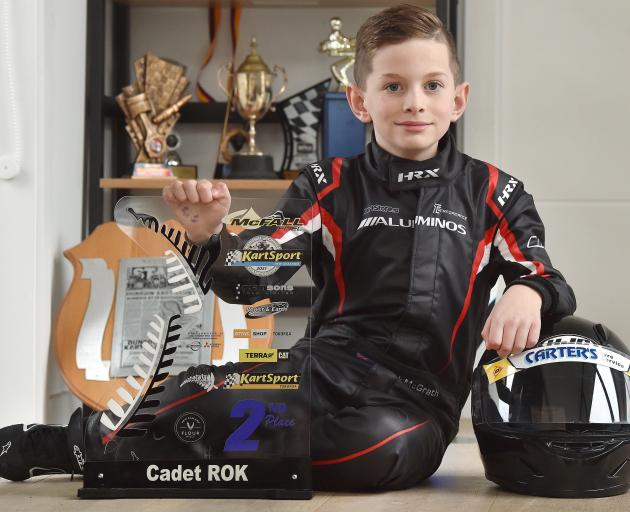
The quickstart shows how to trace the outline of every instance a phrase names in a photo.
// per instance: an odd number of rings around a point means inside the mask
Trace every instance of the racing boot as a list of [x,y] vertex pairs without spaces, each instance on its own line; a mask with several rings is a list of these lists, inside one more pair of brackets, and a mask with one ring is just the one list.
[[15,481],[21,481],[35,476],[51,474],[82,474],[84,465],[83,430],[83,421],[80,407],[72,414],[68,426],[35,424],[16,424],[0,429],[0,477]]

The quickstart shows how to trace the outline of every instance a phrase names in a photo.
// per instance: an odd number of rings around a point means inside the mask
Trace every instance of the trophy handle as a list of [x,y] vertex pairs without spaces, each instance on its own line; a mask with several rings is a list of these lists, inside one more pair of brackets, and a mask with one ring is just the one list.
[[[224,64],[220,66],[217,72],[217,78],[219,86],[228,98],[232,95],[227,89],[229,82],[230,77],[232,76],[231,63],[227,64]],[[223,85],[222,76],[221,74],[224,69],[228,71],[228,80],[226,80],[226,86]]]
[[271,99],[272,106],[270,108],[271,112],[275,111],[275,106],[272,105],[277,99],[280,96],[284,93],[287,87],[288,80],[286,72],[284,68],[278,65],[274,65],[274,75],[277,75],[277,70],[282,71],[284,78],[283,84],[277,94],[273,95]]

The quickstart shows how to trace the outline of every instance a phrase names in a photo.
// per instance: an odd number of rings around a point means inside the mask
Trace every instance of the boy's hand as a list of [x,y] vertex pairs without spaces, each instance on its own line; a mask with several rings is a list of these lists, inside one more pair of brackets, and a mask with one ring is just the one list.
[[488,350],[496,350],[500,357],[505,357],[510,354],[520,354],[524,349],[534,347],[539,339],[541,324],[540,311],[542,304],[542,298],[538,292],[525,285],[514,285],[507,289],[505,293],[495,305],[485,324],[481,333]]
[[204,179],[199,181],[195,180],[176,181],[163,189],[163,198],[178,220],[186,230],[189,239],[195,243],[203,243],[212,235],[220,232],[222,228],[222,219],[228,214],[231,203],[231,197],[227,186],[221,182],[212,183]]

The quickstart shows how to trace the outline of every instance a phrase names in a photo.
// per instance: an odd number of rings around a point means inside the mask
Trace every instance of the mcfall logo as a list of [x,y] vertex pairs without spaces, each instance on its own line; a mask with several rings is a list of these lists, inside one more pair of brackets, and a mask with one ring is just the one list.
[[453,221],[443,219],[436,217],[429,217],[417,216],[412,219],[407,219],[378,216],[367,217],[361,221],[357,229],[358,230],[366,227],[383,226],[399,228],[413,228],[417,226],[421,226],[434,227],[451,231],[456,232],[462,235],[466,235],[466,227]]
[[232,226],[242,227],[246,229],[256,229],[262,227],[269,227],[283,229],[288,229],[300,231],[303,229],[303,224],[299,217],[285,217],[282,211],[276,211],[271,216],[261,217],[251,208],[240,210],[230,214],[224,219],[225,223]]
[[180,440],[187,443],[192,443],[201,440],[205,433],[205,420],[200,414],[193,412],[185,412],[179,416],[175,422],[174,427],[175,433]]
[[275,315],[287,311],[289,308],[289,302],[273,302],[269,304],[265,304],[257,306],[246,307],[246,312],[245,317],[249,319]]
[[402,172],[398,174],[398,182],[411,181],[420,179],[433,178],[439,178],[438,174],[439,168],[431,170],[420,170],[414,171]]

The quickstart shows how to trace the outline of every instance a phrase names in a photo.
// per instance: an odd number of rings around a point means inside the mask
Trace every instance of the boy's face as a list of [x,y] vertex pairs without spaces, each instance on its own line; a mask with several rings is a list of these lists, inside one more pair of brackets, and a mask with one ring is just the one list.
[[416,160],[424,160],[437,155],[438,142],[447,131],[451,122],[455,121],[464,113],[470,84],[464,83],[457,86],[450,66],[447,44],[433,40],[414,38],[402,43],[385,46],[377,50],[372,61],[372,71],[367,77],[364,92],[355,85],[347,87],[347,97],[354,114],[364,123],[372,122],[378,144],[389,152],[399,157]]

